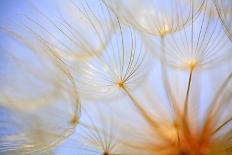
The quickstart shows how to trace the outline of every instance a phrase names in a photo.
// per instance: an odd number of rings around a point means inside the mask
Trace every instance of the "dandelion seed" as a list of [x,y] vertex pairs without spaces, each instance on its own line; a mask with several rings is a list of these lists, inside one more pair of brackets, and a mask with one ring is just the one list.
[[[166,37],[173,34],[173,33],[177,33],[187,26],[195,20],[195,16],[197,16],[204,5],[205,1],[204,0],[196,2],[192,0],[176,1],[171,1],[167,0],[162,2],[153,0],[154,1],[141,1],[129,1],[125,2],[119,1],[113,1],[109,3],[108,1],[104,1],[106,4],[121,20],[140,31],[153,36],[157,36],[161,46],[150,49],[150,50],[154,51],[155,55],[161,58],[163,62],[170,62],[167,59],[167,52],[166,41]],[[173,96],[170,91],[170,87],[169,80],[167,77],[167,72],[164,64],[162,64],[162,70],[163,82],[167,91],[167,96],[169,96],[169,100],[173,100]],[[154,46],[154,43],[150,41],[151,39],[149,38],[150,46]],[[142,38],[142,41],[146,44],[146,39]],[[160,49],[160,53],[158,55],[157,53]],[[175,107],[177,105],[171,105]],[[133,11],[136,10],[136,12]]]
[[[104,2],[123,22],[141,31],[154,35],[160,36],[164,36],[169,34],[180,30],[192,20],[191,13],[195,15],[199,12],[205,0],[202,0],[196,5],[195,1],[191,0],[167,0],[161,1],[155,0],[149,1],[135,0],[137,1],[132,0],[126,1],[117,1],[113,0],[107,1],[104,0]],[[192,4],[190,7],[188,3]]]
[[89,0],[90,1],[83,0],[73,2],[59,2],[60,6],[57,10],[57,16],[51,18],[41,11],[32,3],[32,7],[34,8],[37,19],[36,20],[29,16],[24,17],[26,22],[22,24],[30,31],[27,33],[33,33],[42,39],[55,49],[54,52],[65,61],[68,63],[71,63],[77,61],[84,61],[92,57],[97,57],[95,56],[101,55],[111,38],[115,30],[111,28],[116,24],[111,22],[113,17],[109,14],[109,11],[101,2]]
[[94,103],[94,105],[87,106],[87,109],[93,109],[90,114],[85,110],[83,110],[82,120],[80,121],[80,125],[76,128],[77,132],[70,137],[64,144],[58,147],[58,152],[65,152],[68,150],[69,154],[77,154],[75,153],[86,155],[84,154],[93,155],[97,155],[95,154],[104,155],[120,155],[124,154],[125,149],[129,149],[127,147],[123,147],[123,146],[120,140],[121,135],[120,134],[120,127],[119,123],[115,118],[114,120],[114,115],[111,114],[112,111],[109,111],[105,106],[97,105],[97,107]]
[[96,58],[91,59],[82,63],[76,64],[76,67],[71,67],[73,68],[72,72],[76,78],[77,84],[82,94],[90,98],[107,98],[119,95],[122,87],[127,86],[131,88],[135,87],[139,84],[149,71],[149,67],[144,68],[145,65],[149,63],[148,60],[148,55],[144,53],[143,48],[136,33],[129,29],[121,29],[112,39],[110,43],[106,48],[106,51],[100,56]]
[[0,122],[0,126],[7,129],[12,126],[18,130],[17,132],[1,137],[0,146],[0,154],[4,153],[11,154],[30,154],[40,152],[45,152],[54,147],[68,137],[74,130],[78,122],[80,111],[80,104],[79,97],[76,86],[71,75],[64,62],[56,55],[54,55],[53,49],[50,48],[46,42],[34,34],[25,36],[10,30],[4,30],[21,45],[19,46],[24,48],[23,52],[18,51],[15,47],[9,48],[6,52],[7,58],[9,58],[8,65],[1,79],[1,86],[0,105],[8,109],[10,114],[13,118],[12,122],[9,117],[9,122]]
[[[11,37],[15,38],[17,42],[25,48],[24,52],[12,52],[11,50],[18,51],[14,48],[5,52],[9,60],[8,62],[9,64],[7,69],[5,75],[2,75],[1,82],[2,86],[1,91],[1,103],[5,106],[12,106],[11,108],[21,109],[25,110],[27,109],[31,110],[35,110],[48,104],[55,102],[61,97],[62,97],[65,91],[70,92],[70,98],[75,100],[74,105],[78,107],[79,102],[78,100],[78,96],[75,84],[73,82],[72,77],[69,73],[64,63],[59,60],[56,56],[52,54],[52,49],[42,40],[36,36],[25,36],[16,33],[12,31],[6,31]],[[16,79],[10,82],[14,77],[18,77]],[[7,72],[8,69],[12,72]],[[24,57],[26,54],[28,57]]]
[[40,110],[29,112],[21,111],[17,110],[6,109],[9,116],[6,121],[0,121],[0,129],[9,130],[13,130],[13,131],[2,136],[0,142],[0,154],[18,154],[22,155],[27,154],[34,154],[47,151],[53,148],[73,133],[76,125],[72,125],[68,123],[70,114],[67,111],[61,110],[59,106],[46,107],[48,108],[45,110]]
[[232,36],[232,22],[231,18],[232,14],[232,4],[230,0],[213,0],[213,2],[214,2],[218,13],[222,23],[224,25],[226,32],[231,40]]
[[212,16],[213,12],[215,12],[215,8],[213,4],[209,2],[205,2],[205,3],[202,7],[201,13],[198,16],[192,23],[180,31],[169,35],[164,38],[165,44],[160,43],[160,39],[152,36],[144,39],[147,43],[148,47],[151,51],[158,51],[161,47],[165,48],[165,49],[155,54],[161,58],[166,63],[171,66],[176,68],[187,69],[194,67],[194,69],[201,69],[213,67],[231,58],[231,47],[226,36],[223,31],[223,27],[219,21],[218,22],[218,17]]

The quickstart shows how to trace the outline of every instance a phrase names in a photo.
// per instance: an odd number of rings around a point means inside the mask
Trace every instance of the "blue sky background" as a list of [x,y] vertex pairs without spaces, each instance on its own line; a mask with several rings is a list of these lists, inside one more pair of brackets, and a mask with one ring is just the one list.
[[[191,96],[194,97],[199,97],[201,110],[207,106],[206,102],[212,100],[212,95],[218,86],[223,80],[231,69],[231,61],[215,69],[211,69],[204,72],[197,72],[200,74],[195,77],[200,77],[198,81],[196,80],[196,94],[199,93],[197,89],[200,89],[200,96]],[[22,17],[18,14],[25,14],[35,18],[37,17],[30,13],[34,11],[29,2],[29,0],[1,0],[0,11],[0,27],[8,27],[16,28],[14,24],[17,23],[22,23]],[[167,99],[164,93],[163,86],[161,82],[162,80],[160,74],[160,69],[159,62],[155,61],[156,66],[149,75],[149,76],[146,80],[146,86],[150,86],[152,90],[148,93],[156,93],[158,97],[157,101],[158,100],[165,103]],[[0,76],[7,72],[7,57],[3,49],[20,49],[19,45],[15,43],[8,37],[4,33],[0,33]],[[36,6],[41,10],[50,17],[57,15],[55,11],[56,7],[54,6],[52,1],[48,2],[48,0],[41,0],[36,2]],[[177,77],[180,77],[179,80],[180,83],[186,83],[187,76],[186,72],[181,71],[171,70],[172,73],[176,73],[171,75],[171,80],[174,86],[178,84],[173,80]],[[128,113],[124,114],[120,113],[119,114],[118,118],[126,116],[131,120],[138,119],[136,118],[129,118],[131,115],[134,115],[133,108],[127,105]],[[4,109],[0,107],[0,122],[7,120],[7,113]],[[150,102],[148,98],[141,96],[144,95],[142,91],[137,91],[136,93],[140,98],[146,102]],[[177,94],[183,97],[184,96],[183,92],[186,92],[181,88],[179,88],[179,91],[176,87]],[[117,107],[118,111],[122,112],[126,106]],[[0,129],[0,135],[6,133],[5,129]],[[215,86],[212,86],[214,81],[216,81],[219,83]],[[125,104],[129,101],[125,99],[125,100],[120,101]],[[2,81],[0,77],[0,85]],[[101,102],[100,100],[96,102]]]

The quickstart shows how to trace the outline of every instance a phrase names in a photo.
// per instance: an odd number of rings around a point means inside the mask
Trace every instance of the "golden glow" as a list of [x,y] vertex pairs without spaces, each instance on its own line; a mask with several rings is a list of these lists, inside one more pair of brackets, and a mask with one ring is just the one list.
[[159,31],[160,35],[160,36],[164,36],[172,31],[172,30],[168,24],[166,23],[165,22],[164,26],[161,27]]
[[197,64],[198,64],[198,60],[196,58],[192,58],[186,61],[186,67],[191,70],[194,70],[192,69],[196,68]]
[[125,86],[125,82],[123,80],[119,80],[121,81],[117,82],[117,86],[120,88],[124,88]]

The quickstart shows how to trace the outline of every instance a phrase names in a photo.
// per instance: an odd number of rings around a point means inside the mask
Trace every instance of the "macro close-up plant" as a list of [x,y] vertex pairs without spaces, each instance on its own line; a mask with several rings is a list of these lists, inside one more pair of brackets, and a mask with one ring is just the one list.
[[232,2],[228,0],[102,0],[47,0],[31,1],[3,0],[0,17],[0,155],[232,155],[232,9]]

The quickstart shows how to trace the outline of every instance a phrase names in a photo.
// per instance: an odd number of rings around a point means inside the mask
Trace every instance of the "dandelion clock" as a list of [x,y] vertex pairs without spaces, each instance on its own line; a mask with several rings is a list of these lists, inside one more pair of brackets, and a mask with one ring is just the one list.
[[22,35],[9,30],[5,30],[12,40],[13,46],[10,48],[3,50],[4,56],[4,69],[1,70],[1,79],[0,77],[1,88],[0,103],[1,107],[4,111],[3,117],[8,116],[6,120],[0,121],[0,131],[5,130],[7,134],[1,135],[0,144],[0,154],[34,154],[38,152],[45,152],[61,142],[73,132],[79,120],[80,114],[80,105],[79,96],[76,87],[68,70],[65,65],[57,56],[53,54],[52,49],[47,46],[46,43],[41,40],[35,35]]
[[149,71],[149,67],[144,66],[149,63],[149,59],[148,54],[143,51],[143,46],[139,40],[139,36],[130,29],[124,29],[123,31],[119,22],[116,28],[120,27],[118,32],[114,35],[110,43],[106,48],[104,54],[85,62],[76,64],[76,67],[72,65],[72,72],[76,78],[77,86],[79,87],[80,93],[89,98],[93,98],[97,99],[102,98],[108,99],[114,96],[121,94],[121,88],[125,89],[126,87],[131,88],[136,88],[138,84],[142,82],[143,78],[145,78]]
[[[111,0],[109,1],[104,1],[105,4],[123,21],[127,24],[143,32],[158,36],[164,36],[170,33],[175,32],[180,30],[191,21],[194,17],[200,10],[205,0],[201,0],[200,4],[195,2],[194,0],[161,0],[163,1],[155,0],[150,0],[152,1],[146,0],[130,0],[126,1],[120,0]],[[188,3],[191,4],[192,5],[188,5]]]
[[[65,152],[69,152],[70,155],[74,155],[78,153],[81,154],[96,155],[94,154],[105,155],[111,155],[128,154],[125,152],[131,152],[135,153],[133,149],[123,144],[122,131],[120,122],[114,114],[112,114],[112,109],[111,109],[103,104],[92,104],[87,106],[82,112],[82,116],[80,122],[80,123],[76,129],[77,132],[75,133],[69,138],[61,145],[57,148],[55,152],[65,154]],[[90,114],[89,109],[92,109]]]
[[215,8],[213,4],[207,1],[203,6],[201,12],[196,20],[192,21],[190,24],[180,31],[169,35],[164,38],[165,41],[160,41],[159,39],[152,36],[145,37],[144,39],[148,46],[149,50],[156,54],[166,63],[171,66],[175,68],[184,69],[193,69],[197,68],[200,69],[204,69],[214,67],[223,62],[231,58],[231,46],[228,39],[223,30],[223,26],[215,14]]
[[[31,4],[33,9],[31,16],[23,15],[22,19],[23,23],[30,33],[34,33],[35,34],[46,42],[56,50],[54,52],[62,58],[68,63],[71,63],[77,61],[83,61],[91,57],[94,57],[101,54],[108,43],[111,39],[114,30],[112,28],[115,23],[112,23],[112,16],[109,12],[108,8],[103,4],[99,1],[89,0],[87,1],[83,0],[78,1],[66,1],[68,2],[60,1],[54,3],[56,8],[55,15],[47,15],[47,13],[40,10],[40,8],[34,3]],[[36,20],[32,17],[34,16],[37,18]]]
[[223,24],[225,28],[226,32],[231,40],[232,36],[232,18],[231,20],[232,14],[232,2],[229,0],[214,0],[215,5],[217,10],[222,23],[223,23]]

